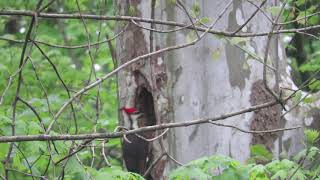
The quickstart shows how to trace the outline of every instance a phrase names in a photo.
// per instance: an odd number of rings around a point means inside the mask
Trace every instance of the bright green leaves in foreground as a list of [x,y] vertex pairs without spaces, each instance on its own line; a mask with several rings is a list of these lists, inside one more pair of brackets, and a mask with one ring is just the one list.
[[96,180],[114,179],[125,180],[142,180],[145,179],[141,176],[137,174],[130,172],[125,172],[123,171],[119,168],[103,168],[98,171],[95,177]]
[[[320,155],[320,149],[312,145],[319,140],[319,131],[313,130],[306,130],[305,133],[306,148],[300,152],[290,160],[289,159],[273,160],[272,154],[262,145],[255,145],[251,147],[251,153],[252,157],[248,160],[251,164],[243,164],[226,156],[217,156],[205,157],[191,162],[171,172],[169,179],[174,180],[203,179],[223,180],[227,179],[238,180],[244,180],[248,179],[253,180],[266,180],[273,179],[277,180],[294,179],[302,180],[307,179],[320,179],[320,165],[319,161]],[[258,162],[263,162],[263,164],[258,164]]]
[[72,162],[67,166],[66,170],[68,175],[64,177],[67,179],[88,179],[103,180],[144,180],[144,178],[138,174],[133,173],[131,172],[127,172],[123,171],[120,167],[108,167],[102,168],[99,170],[97,170],[93,168],[88,167],[85,169],[79,165],[76,159],[70,159]]
[[295,179],[308,179],[316,173],[312,172],[303,168],[299,168],[299,164],[293,161],[287,159],[279,160],[275,160],[265,165],[258,164],[251,164],[245,165],[235,160],[225,156],[213,156],[199,159],[192,162],[173,171],[170,175],[170,179],[175,180],[200,179],[226,180],[230,179],[235,180],[244,180],[249,179],[256,180],[260,180],[279,179],[284,180],[289,177],[293,177]]
[[243,165],[239,162],[226,156],[213,156],[211,157],[204,157],[200,159],[193,161],[188,164],[177,169],[172,172],[169,178],[175,180],[196,179],[249,179],[249,173],[250,167]]

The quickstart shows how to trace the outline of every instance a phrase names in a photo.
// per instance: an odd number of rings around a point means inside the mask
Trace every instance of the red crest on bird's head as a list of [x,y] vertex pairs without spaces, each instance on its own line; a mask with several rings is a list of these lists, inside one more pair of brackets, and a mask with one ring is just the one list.
[[135,108],[133,107],[129,108],[123,107],[119,109],[122,110],[128,114],[133,114],[138,112],[139,111]]

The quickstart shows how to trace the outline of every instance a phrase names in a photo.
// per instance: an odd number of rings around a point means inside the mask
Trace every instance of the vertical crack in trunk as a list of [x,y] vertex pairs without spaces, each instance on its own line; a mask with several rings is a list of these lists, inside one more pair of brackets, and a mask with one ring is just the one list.
[[[144,132],[137,135],[128,135],[127,138],[130,142],[123,140],[123,157],[128,171],[134,172],[143,175],[151,163],[153,158],[152,151],[152,142],[149,142],[142,138],[150,139],[155,136],[154,132]],[[136,82],[138,86],[136,90],[135,99],[135,106],[142,115],[136,119],[132,119],[132,123],[131,127],[136,128],[147,126],[151,126],[156,124],[156,120],[152,93],[150,92],[150,88],[146,80],[140,72],[136,71],[135,70],[134,74]],[[146,178],[151,180],[151,176]]]

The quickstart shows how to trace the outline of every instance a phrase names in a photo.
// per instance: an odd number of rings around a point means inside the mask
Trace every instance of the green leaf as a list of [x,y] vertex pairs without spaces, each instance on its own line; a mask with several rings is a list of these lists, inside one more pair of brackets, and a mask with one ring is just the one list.
[[221,52],[220,48],[215,49],[212,53],[212,59],[215,60],[219,60],[221,56]]
[[13,156],[13,163],[12,164],[14,168],[21,169],[25,169],[25,168],[22,162],[21,163],[20,155],[17,154]]
[[240,164],[239,162],[235,160],[225,156],[213,156],[211,157],[204,157],[193,161],[184,166],[181,167],[175,170],[170,173],[169,179],[206,179],[210,178],[215,179],[249,179],[249,168]]
[[210,22],[210,18],[208,17],[202,17],[200,20],[201,23],[204,24],[209,23]]
[[272,6],[267,8],[267,12],[271,13],[272,16],[278,16],[281,11],[281,7],[279,6]]
[[305,4],[307,2],[304,0],[296,0],[295,2],[297,6],[300,6]]
[[310,147],[308,153],[307,158],[306,156],[307,160],[308,160],[312,162],[313,161],[314,161],[317,156],[320,155],[320,151],[319,148],[318,148],[314,146],[312,147]]
[[308,98],[304,98],[303,102],[307,104],[309,104],[316,101],[317,100],[311,97],[306,97]]
[[295,162],[299,162],[301,160],[306,156],[307,150],[308,149],[303,149],[303,150],[296,154],[293,158],[293,159]]
[[104,168],[100,169],[95,177],[96,180],[114,179],[117,180],[144,180],[144,179],[141,175],[134,173],[130,172],[126,172],[122,170],[118,167],[106,167],[108,168]]
[[260,144],[257,144],[250,147],[251,156],[253,157],[251,157],[254,161],[261,162],[267,162],[272,160],[273,156],[273,154],[266,149],[265,146],[264,146]]
[[250,67],[248,63],[247,62],[246,60],[242,65],[242,69],[244,70],[248,70]]
[[244,42],[248,41],[248,38],[238,37],[233,37],[229,39],[229,42],[233,45],[234,45]]
[[320,90],[320,81],[318,80],[316,80],[316,82],[315,80],[313,84],[312,82],[309,86],[310,89],[316,91]]
[[197,0],[195,1],[194,2],[192,6],[192,12],[193,14],[192,13],[193,17],[197,17],[200,16],[200,6],[198,1]]
[[137,11],[136,7],[132,5],[130,5],[129,8],[129,12],[128,12],[130,16],[132,16],[136,15]]
[[196,39],[197,37],[194,31],[190,31],[187,35],[186,39],[187,43],[190,43]]
[[176,3],[176,0],[167,0],[168,4],[173,5],[177,4]]
[[22,135],[27,134],[28,131],[26,122],[19,120],[16,122],[16,134]]
[[299,103],[302,97],[302,92],[300,91],[298,91],[292,99],[295,104]]
[[290,175],[287,173],[289,172],[284,170],[280,170],[276,172],[271,178],[271,180],[275,180],[280,179],[281,180],[285,180],[288,175]]
[[68,159],[67,164],[65,169],[67,174],[74,178],[75,179],[90,179],[88,178],[87,178],[86,169],[84,169],[84,167],[77,161],[76,157],[73,156]]
[[266,167],[260,164],[258,165],[253,166],[250,170],[250,180],[269,180],[268,175],[268,173]]
[[310,129],[306,129],[304,132],[305,137],[308,144],[313,144],[317,142],[319,140],[320,132],[316,130]]
[[8,149],[9,149],[9,144],[5,143],[1,143],[0,146],[0,160],[4,160],[5,156],[6,157]]
[[205,173],[204,171],[199,168],[193,167],[194,168],[188,167],[190,168],[182,168],[176,171],[171,172],[169,178],[170,180],[187,179],[207,179],[212,177],[210,175]]

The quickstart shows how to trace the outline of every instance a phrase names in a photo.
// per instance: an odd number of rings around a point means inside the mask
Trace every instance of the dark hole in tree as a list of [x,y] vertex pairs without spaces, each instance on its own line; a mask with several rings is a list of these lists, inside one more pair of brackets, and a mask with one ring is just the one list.
[[[123,154],[127,169],[132,172],[138,173],[143,175],[149,166],[153,158],[152,159],[151,147],[150,143],[140,138],[135,135],[128,135],[127,138],[132,142],[130,143],[124,141],[123,148]],[[139,127],[155,125],[156,124],[155,111],[154,112],[153,98],[152,94],[144,87],[137,87],[135,102],[135,106],[139,112],[143,114],[142,118],[139,119],[138,124]],[[138,134],[149,139],[154,137],[154,132],[143,132]],[[148,176],[147,179],[151,179],[151,176]]]
[[142,126],[148,126],[155,125],[156,123],[155,112],[154,108],[153,97],[151,93],[144,87],[138,87],[137,91],[136,100],[136,107],[139,111],[139,112],[143,113],[145,117],[145,121],[143,125],[142,123]]

